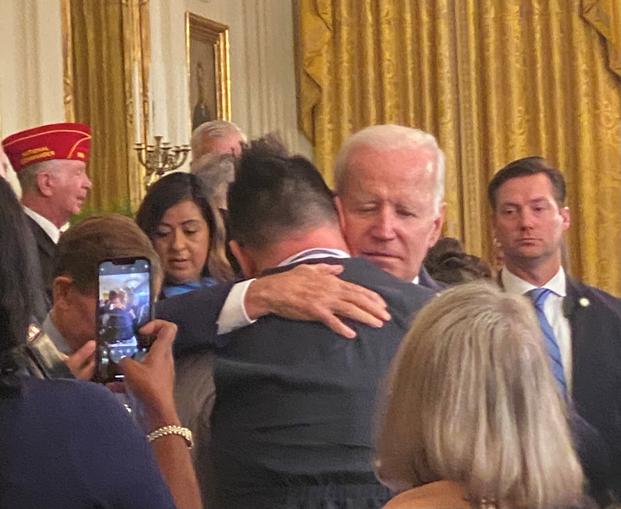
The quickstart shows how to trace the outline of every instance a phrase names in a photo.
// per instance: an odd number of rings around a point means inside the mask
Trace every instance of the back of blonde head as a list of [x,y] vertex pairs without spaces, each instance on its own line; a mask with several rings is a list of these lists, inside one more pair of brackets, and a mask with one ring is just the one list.
[[539,327],[531,307],[525,298],[504,293],[492,285],[479,282],[461,285],[446,291],[421,310],[394,360],[388,385],[387,403],[382,413],[378,441],[378,472],[381,479],[392,488],[400,490],[441,479],[462,482],[474,505],[483,498],[497,500],[501,506],[549,509],[575,505],[581,500],[583,475],[571,441],[564,404],[559,396],[543,350]]

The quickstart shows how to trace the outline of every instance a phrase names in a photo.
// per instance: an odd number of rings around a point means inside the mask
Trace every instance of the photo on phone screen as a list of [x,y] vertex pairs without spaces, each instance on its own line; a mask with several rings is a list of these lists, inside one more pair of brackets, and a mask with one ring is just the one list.
[[138,329],[151,320],[152,305],[151,296],[151,273],[149,261],[145,258],[125,258],[102,261],[99,265],[97,318],[97,379],[102,382],[122,380],[123,377],[117,365],[123,357],[136,357],[136,354],[147,352],[148,345],[145,339],[139,336]]

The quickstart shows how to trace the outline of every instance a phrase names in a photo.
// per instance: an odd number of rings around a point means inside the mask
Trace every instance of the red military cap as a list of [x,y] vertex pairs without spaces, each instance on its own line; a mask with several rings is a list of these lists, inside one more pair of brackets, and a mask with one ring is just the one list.
[[89,153],[91,141],[91,130],[88,125],[80,123],[57,123],[40,126],[10,135],[2,141],[2,145],[10,161],[13,168],[16,172],[33,163],[55,159],[62,159],[77,160],[87,162]]

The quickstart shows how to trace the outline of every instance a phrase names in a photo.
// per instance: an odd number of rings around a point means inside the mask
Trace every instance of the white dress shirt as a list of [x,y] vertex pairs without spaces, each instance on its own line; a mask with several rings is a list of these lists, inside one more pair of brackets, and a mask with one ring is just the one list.
[[[542,287],[550,290],[553,293],[546,298],[544,305],[544,313],[553,330],[561,355],[563,365],[563,369],[569,393],[571,393],[572,369],[572,365],[571,330],[569,321],[563,312],[563,301],[566,296],[566,274],[561,266],[557,273],[547,282]],[[524,294],[537,287],[513,274],[504,266],[501,272],[501,281],[504,288],[507,292],[515,294]]]
[[[48,219],[29,208],[23,205],[23,209],[26,215],[33,219],[46,233],[55,244],[57,244],[60,238],[61,232],[62,230],[58,228],[50,221]],[[62,228],[66,229],[65,227]]]

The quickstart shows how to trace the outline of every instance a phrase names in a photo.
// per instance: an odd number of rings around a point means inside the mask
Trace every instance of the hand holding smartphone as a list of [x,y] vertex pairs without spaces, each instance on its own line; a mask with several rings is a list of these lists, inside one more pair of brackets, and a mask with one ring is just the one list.
[[124,384],[125,392],[129,392],[139,404],[141,413],[138,422],[145,427],[145,432],[151,431],[159,427],[171,424],[178,424],[178,418],[174,401],[174,362],[172,352],[172,346],[177,330],[176,324],[156,319],[145,325],[141,331],[151,335],[155,338],[149,352],[144,358],[142,362],[136,362],[130,359],[126,358],[119,363],[125,375]]
[[126,357],[138,358],[147,352],[150,345],[150,337],[143,337],[137,332],[141,327],[152,319],[153,308],[151,290],[151,269],[149,259],[140,257],[104,260],[99,264],[97,317],[96,380],[100,382],[123,381],[123,375],[118,366],[119,361]]

